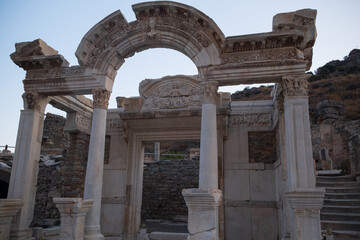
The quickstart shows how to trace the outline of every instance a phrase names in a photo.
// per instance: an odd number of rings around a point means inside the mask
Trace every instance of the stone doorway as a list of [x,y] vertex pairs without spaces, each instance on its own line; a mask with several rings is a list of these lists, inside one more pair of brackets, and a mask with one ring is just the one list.
[[182,189],[194,188],[198,188],[200,143],[199,140],[192,140],[190,141],[174,141],[148,142],[144,143],[144,161],[143,184],[141,215],[141,228],[146,229],[147,233],[155,232],[165,232],[188,233],[187,225],[188,211],[182,193]]

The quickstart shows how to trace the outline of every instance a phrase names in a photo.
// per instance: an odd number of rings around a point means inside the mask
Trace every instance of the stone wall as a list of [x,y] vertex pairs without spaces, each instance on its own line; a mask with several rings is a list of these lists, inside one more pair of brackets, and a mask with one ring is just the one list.
[[141,217],[143,219],[171,219],[178,215],[187,215],[187,208],[182,193],[182,189],[191,188],[198,188],[199,160],[161,160],[161,161],[149,164],[145,164],[144,169],[143,191]]
[[44,219],[60,219],[60,215],[55,205],[52,200],[55,197],[61,197],[62,183],[63,183],[62,178],[60,171],[60,161],[54,165],[46,166],[44,162],[40,160],[39,167],[39,171],[37,185],[35,204],[34,213],[34,220],[32,224],[34,226],[45,226],[49,223]]
[[69,133],[69,146],[65,157],[62,165],[61,166],[61,175],[63,178],[62,197],[83,197],[85,177],[86,173],[87,160],[89,147],[90,135],[83,133]]
[[44,155],[61,155],[63,154],[63,150],[67,147],[68,141],[68,135],[67,133],[63,131],[64,125],[65,127],[66,120],[64,117],[57,115],[49,113],[47,113],[44,122],[42,141],[41,154]]
[[313,156],[316,163],[317,169],[321,169],[325,170],[332,169],[342,169],[346,175],[351,173],[350,160],[352,158],[356,151],[349,148],[355,149],[354,146],[351,142],[352,137],[360,133],[360,127],[359,120],[350,121],[345,118],[344,104],[340,102],[326,100],[319,103],[316,111],[313,111],[311,129],[312,136]]
[[249,156],[249,162],[252,163],[261,163],[270,164],[274,163],[277,159],[276,142],[276,135],[274,131],[252,131],[248,133]]

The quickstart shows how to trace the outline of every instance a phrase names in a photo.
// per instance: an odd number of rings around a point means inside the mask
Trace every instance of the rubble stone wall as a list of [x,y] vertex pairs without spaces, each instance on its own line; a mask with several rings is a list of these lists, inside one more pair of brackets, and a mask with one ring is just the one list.
[[199,160],[171,160],[162,160],[158,162],[144,165],[143,184],[143,189],[141,217],[143,219],[171,219],[178,215],[187,215],[187,208],[182,193],[182,189],[191,188],[198,188],[199,166]]

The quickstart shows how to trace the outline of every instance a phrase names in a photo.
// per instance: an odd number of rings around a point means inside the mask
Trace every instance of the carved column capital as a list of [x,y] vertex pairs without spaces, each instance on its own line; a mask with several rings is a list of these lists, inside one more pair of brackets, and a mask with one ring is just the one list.
[[200,84],[202,96],[202,100],[203,104],[209,103],[216,104],[217,98],[218,82],[214,81],[210,81],[212,82],[203,82]]
[[300,74],[298,75],[291,75],[283,76],[281,82],[282,91],[284,96],[307,96],[308,92],[308,84],[307,79],[311,76],[307,74]]
[[24,102],[24,109],[36,109],[38,108],[39,96],[38,92],[32,91],[27,91],[22,95]]
[[35,91],[26,91],[22,96],[25,110],[36,110],[42,112],[45,110],[46,104],[47,104],[49,100],[50,99],[43,95],[42,95]]
[[101,108],[106,109],[108,108],[108,104],[110,96],[111,93],[109,91],[101,89],[97,89],[93,90],[93,107],[96,108]]

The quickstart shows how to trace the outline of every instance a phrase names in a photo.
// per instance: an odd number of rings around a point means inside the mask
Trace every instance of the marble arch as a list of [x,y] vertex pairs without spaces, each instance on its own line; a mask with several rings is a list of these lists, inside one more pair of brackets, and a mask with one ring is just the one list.
[[[274,15],[272,32],[226,37],[209,17],[192,7],[172,1],[139,3],[132,6],[138,20],[128,23],[119,10],[96,24],[82,39],[76,52],[80,65],[70,66],[66,59],[40,39],[16,44],[16,51],[10,56],[14,63],[26,71],[24,82],[24,109],[21,113],[16,149],[9,187],[8,200],[0,202],[1,213],[5,212],[4,230],[0,234],[11,239],[32,239],[31,223],[33,212],[43,116],[46,104],[51,103],[67,112],[67,130],[73,132],[90,134],[90,140],[83,198],[54,198],[63,220],[59,239],[104,239],[137,239],[139,231],[137,213],[139,209],[139,177],[141,173],[141,141],[164,134],[173,139],[179,131],[184,131],[186,138],[194,138],[199,135],[201,144],[200,155],[199,189],[183,189],[183,195],[189,210],[188,239],[236,239],[240,236],[246,239],[320,239],[319,211],[322,205],[324,190],[316,188],[312,156],[307,91],[307,70],[311,67],[312,50],[316,37],[316,10],[306,9]],[[108,103],[116,73],[126,59],[137,52],[154,47],[172,48],[188,56],[198,68],[198,76],[177,76],[143,82],[139,97],[119,100],[118,109],[108,109]],[[274,82],[273,101],[231,102],[228,93],[218,93],[218,86]],[[274,162],[250,162],[249,151],[250,135],[254,132],[272,132],[278,152]],[[112,160],[104,164],[105,135],[111,138],[110,152]],[[101,226],[101,220],[118,215],[115,227]],[[118,191],[110,191],[114,183],[122,183]],[[93,102],[85,98],[80,94],[93,94]],[[149,94],[154,92],[169,91],[158,96]],[[10,231],[10,219],[16,216]],[[114,176],[108,171],[118,171]]]

